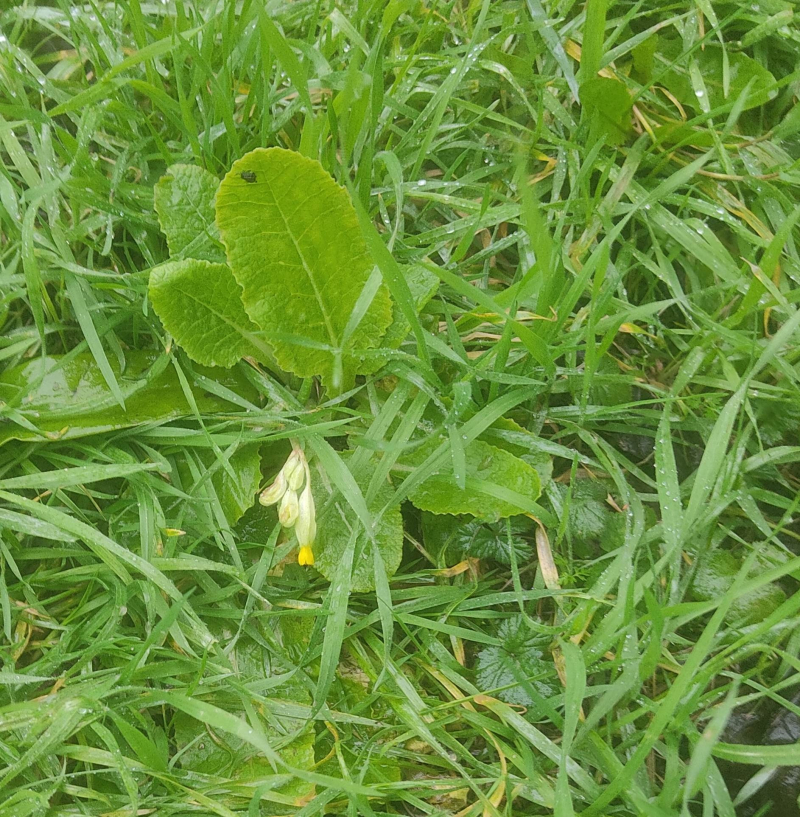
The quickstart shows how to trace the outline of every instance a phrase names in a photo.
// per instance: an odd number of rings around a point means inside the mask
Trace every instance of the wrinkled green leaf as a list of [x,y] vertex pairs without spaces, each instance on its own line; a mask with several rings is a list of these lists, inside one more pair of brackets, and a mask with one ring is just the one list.
[[556,695],[559,691],[554,662],[545,656],[546,639],[536,638],[520,615],[502,622],[498,630],[498,636],[503,642],[501,646],[486,647],[478,653],[476,664],[476,675],[479,688],[488,693],[503,687],[510,687],[496,693],[496,697],[508,703],[529,707],[536,705],[538,696],[548,698]]
[[192,359],[203,365],[230,367],[247,355],[263,360],[266,356],[266,346],[257,338],[258,330],[246,314],[241,299],[241,290],[228,267],[224,264],[192,259],[162,264],[151,272],[149,284],[149,295],[155,310],[167,330]]
[[[728,51],[729,71],[729,88],[726,96],[724,85],[724,59],[721,47],[709,41],[704,49],[695,51],[692,56],[697,62],[708,96],[708,102],[711,109],[734,102],[751,82],[744,105],[744,109],[756,107],[765,103],[775,96],[775,77],[757,61],[741,52]],[[699,102],[689,74],[688,59],[683,54],[683,44],[677,40],[662,40],[655,55],[657,82],[665,86],[682,104],[699,108]]]
[[337,391],[352,382],[359,365],[359,355],[378,345],[391,320],[391,300],[385,286],[380,282],[371,298],[361,299],[374,268],[347,192],[335,183],[318,162],[284,149],[255,149],[234,164],[222,183],[217,196],[217,218],[230,266],[243,291],[242,298],[247,315],[264,331],[281,368],[304,377],[319,375],[326,386]]
[[[536,470],[526,462],[510,453],[480,440],[475,440],[464,448],[466,481],[463,489],[458,486],[450,463],[441,466],[440,470],[425,480],[408,495],[410,500],[417,508],[439,514],[469,514],[480,519],[495,521],[500,518],[528,512],[530,508],[520,507],[509,500],[499,498],[486,490],[491,486],[518,494],[533,503],[540,495],[540,481]],[[442,438],[434,437],[405,460],[410,465],[419,465],[441,444]]]
[[[367,592],[374,589],[373,545],[352,507],[340,497],[325,508],[330,496],[324,485],[317,479],[312,479],[315,502],[318,510],[317,529],[317,539],[314,547],[315,567],[331,582],[348,546],[353,528],[358,528],[351,580],[351,589],[356,592]],[[393,508],[382,515],[376,526],[374,533],[375,542],[380,550],[387,574],[390,578],[398,568],[402,557],[403,529],[400,508]],[[391,500],[394,492],[390,486],[386,485],[381,487],[369,506],[370,513],[374,515]],[[357,480],[363,490],[368,485],[371,474],[360,474]]]
[[[64,360],[56,356],[37,358],[4,372],[0,378],[0,400],[18,408],[21,418],[35,428],[27,428],[4,417],[0,422],[0,444],[10,439],[38,440],[71,438],[148,423],[163,422],[192,413],[174,369],[164,357],[156,352],[129,350],[126,354],[126,366],[123,374],[115,358],[110,360],[125,398],[125,410],[118,406],[91,354],[78,355]],[[259,398],[252,386],[238,373],[198,368],[198,373],[214,379],[222,386],[252,402],[257,402]],[[194,395],[199,411],[206,413],[230,411],[235,407],[219,397],[195,388]]]
[[177,164],[170,167],[154,188],[154,204],[162,230],[165,234],[172,259],[191,258],[224,263],[225,256],[215,221],[214,201],[220,181],[205,169],[191,165]]

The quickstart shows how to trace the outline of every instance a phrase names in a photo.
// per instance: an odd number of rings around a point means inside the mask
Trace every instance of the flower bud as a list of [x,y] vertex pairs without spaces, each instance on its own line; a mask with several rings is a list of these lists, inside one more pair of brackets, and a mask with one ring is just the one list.
[[315,507],[310,485],[311,484],[307,484],[299,499],[299,509],[297,522],[295,530],[298,542],[301,548],[310,548],[314,541],[316,536],[316,530]]
[[269,486],[260,494],[259,499],[260,504],[267,506],[273,505],[282,499],[287,489],[287,481],[282,469],[277,476],[271,485]]
[[287,477],[289,489],[298,492],[302,488],[305,475],[305,469],[302,463],[299,463]]
[[282,469],[283,472],[288,481],[296,471],[302,471],[303,466],[302,457],[302,452],[298,449],[293,449],[286,461]]
[[312,549],[308,545],[300,548],[298,556],[298,564],[302,566],[310,566],[314,564],[314,557]]
[[299,511],[298,498],[296,492],[288,489],[284,494],[279,507],[279,520],[282,526],[289,528],[293,526],[297,520]]

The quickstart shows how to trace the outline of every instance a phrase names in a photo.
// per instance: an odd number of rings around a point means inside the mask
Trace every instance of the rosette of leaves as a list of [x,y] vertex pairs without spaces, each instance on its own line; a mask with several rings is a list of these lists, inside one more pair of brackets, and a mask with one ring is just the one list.
[[[191,358],[200,364],[231,367],[245,355],[303,377],[318,376],[328,389],[337,392],[352,386],[356,374],[374,372],[382,365],[388,351],[401,345],[411,326],[395,306],[370,257],[350,197],[316,161],[282,148],[258,149],[237,160],[221,183],[205,169],[175,164],[156,186],[155,207],[170,250],[171,261],[152,270],[149,286],[150,301],[166,329]],[[418,310],[435,292],[438,279],[422,267],[407,270],[407,283]]]

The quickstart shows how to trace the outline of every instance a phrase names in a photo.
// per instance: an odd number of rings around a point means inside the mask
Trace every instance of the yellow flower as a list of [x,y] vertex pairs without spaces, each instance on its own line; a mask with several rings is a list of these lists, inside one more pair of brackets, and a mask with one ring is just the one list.
[[308,546],[304,546],[300,548],[298,556],[298,564],[302,566],[312,566],[314,563],[314,556],[311,547]]

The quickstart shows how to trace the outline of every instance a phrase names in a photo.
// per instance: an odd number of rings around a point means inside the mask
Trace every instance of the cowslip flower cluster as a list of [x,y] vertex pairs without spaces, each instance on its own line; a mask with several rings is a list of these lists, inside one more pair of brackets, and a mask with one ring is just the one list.
[[314,557],[312,548],[316,535],[315,507],[310,484],[310,470],[304,454],[300,447],[295,447],[274,481],[259,495],[259,502],[266,507],[279,503],[278,511],[279,521],[284,528],[294,528],[299,547],[298,561],[300,565],[314,565]]

